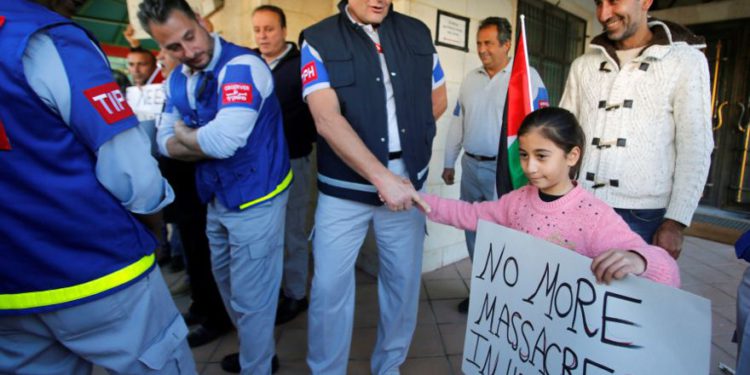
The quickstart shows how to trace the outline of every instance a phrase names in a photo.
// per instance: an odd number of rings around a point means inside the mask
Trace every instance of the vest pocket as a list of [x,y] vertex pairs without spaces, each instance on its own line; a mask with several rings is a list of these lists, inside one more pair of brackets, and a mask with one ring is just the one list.
[[434,48],[431,43],[419,43],[415,40],[410,40],[408,45],[412,55],[413,55],[412,64],[410,64],[411,73],[413,77],[419,77],[423,79],[428,76],[431,81],[434,58],[433,56],[435,52]]
[[332,88],[335,88],[347,86],[354,84],[354,74],[353,59],[350,54],[345,54],[347,55],[333,56],[328,57],[325,61],[325,65],[329,75],[330,84]]

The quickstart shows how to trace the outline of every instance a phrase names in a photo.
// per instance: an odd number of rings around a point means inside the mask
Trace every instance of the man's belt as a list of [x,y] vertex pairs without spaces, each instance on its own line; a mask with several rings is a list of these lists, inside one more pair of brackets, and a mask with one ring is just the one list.
[[488,156],[476,155],[465,151],[465,154],[470,157],[476,160],[481,161],[494,161],[498,158],[495,156]]
[[388,156],[388,160],[393,160],[400,159],[402,156],[402,151],[399,151],[395,152],[389,152]]

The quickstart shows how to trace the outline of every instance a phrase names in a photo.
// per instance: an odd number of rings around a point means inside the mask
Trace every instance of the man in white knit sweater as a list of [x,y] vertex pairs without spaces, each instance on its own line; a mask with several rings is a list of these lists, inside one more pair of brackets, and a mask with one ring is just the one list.
[[706,48],[702,39],[680,25],[648,18],[647,12],[653,0],[596,0],[597,16],[605,31],[593,39],[588,52],[573,62],[560,106],[574,113],[584,129],[587,143],[578,182],[612,206],[634,230],[648,242],[664,248],[676,259],[682,246],[684,228],[689,225],[702,193],[709,168],[713,143],[710,120],[710,101],[708,63],[700,48]]

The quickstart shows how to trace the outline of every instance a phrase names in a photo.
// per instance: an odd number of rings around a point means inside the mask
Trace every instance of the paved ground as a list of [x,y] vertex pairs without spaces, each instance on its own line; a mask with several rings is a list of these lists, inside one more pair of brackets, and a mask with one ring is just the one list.
[[[461,374],[460,366],[466,315],[456,312],[456,305],[467,296],[470,273],[470,263],[467,259],[424,275],[419,311],[418,325],[407,361],[401,369],[402,374]],[[684,250],[680,260],[683,289],[704,296],[712,301],[713,315],[711,365],[711,374],[722,374],[718,368],[719,362],[734,367],[736,347],[731,341],[735,323],[735,299],[736,287],[747,264],[735,258],[731,246],[687,236]],[[377,307],[377,289],[374,278],[358,271],[357,278],[356,317],[349,369],[350,374],[368,374],[370,353],[376,337]],[[304,374],[308,372],[305,362],[307,317],[301,316],[276,330],[277,350],[281,363],[279,374]],[[233,332],[214,342],[194,350],[194,356],[201,374],[224,374],[218,363],[223,356],[237,350],[237,338]],[[170,284],[178,283],[185,275],[164,273]],[[186,308],[188,301],[186,296],[179,296],[175,298],[180,309]]]

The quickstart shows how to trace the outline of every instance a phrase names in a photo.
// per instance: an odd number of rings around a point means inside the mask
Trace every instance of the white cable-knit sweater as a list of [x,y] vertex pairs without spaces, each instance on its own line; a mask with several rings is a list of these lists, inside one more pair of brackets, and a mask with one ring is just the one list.
[[632,209],[666,208],[666,217],[688,225],[701,197],[709,169],[713,142],[710,118],[710,101],[708,64],[704,54],[697,48],[703,48],[702,40],[678,25],[651,19],[649,25],[654,35],[651,45],[645,48],[639,56],[620,67],[611,41],[603,34],[594,39],[588,52],[573,62],[560,106],[569,110],[576,116],[585,132],[587,142],[579,176],[580,184],[613,207]]

